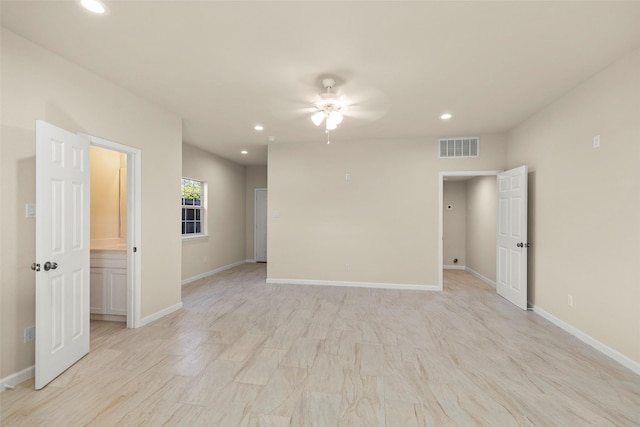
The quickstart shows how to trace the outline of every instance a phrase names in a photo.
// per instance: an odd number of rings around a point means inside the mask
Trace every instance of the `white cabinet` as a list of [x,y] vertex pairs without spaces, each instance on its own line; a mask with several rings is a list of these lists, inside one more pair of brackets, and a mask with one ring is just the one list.
[[[113,251],[93,250],[91,254],[90,281],[90,314],[105,315],[110,316],[104,320],[126,320],[127,309],[127,263],[125,251]],[[123,319],[112,318],[112,316],[125,316]]]

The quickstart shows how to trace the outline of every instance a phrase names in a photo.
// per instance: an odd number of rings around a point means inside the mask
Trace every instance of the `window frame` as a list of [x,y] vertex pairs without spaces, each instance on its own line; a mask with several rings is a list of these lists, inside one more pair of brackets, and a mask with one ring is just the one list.
[[[183,240],[203,238],[208,237],[207,228],[207,213],[208,209],[207,192],[207,182],[198,179],[187,177],[181,177],[181,195],[180,199],[181,203],[181,236]],[[200,205],[191,205],[183,203],[186,199],[182,196],[182,189],[185,181],[190,181],[200,183]],[[185,221],[193,222],[195,224],[200,223],[200,232],[186,233],[184,232],[185,228],[184,227]],[[185,209],[190,209],[199,212],[199,220],[194,218],[193,220],[187,219],[186,220]]]

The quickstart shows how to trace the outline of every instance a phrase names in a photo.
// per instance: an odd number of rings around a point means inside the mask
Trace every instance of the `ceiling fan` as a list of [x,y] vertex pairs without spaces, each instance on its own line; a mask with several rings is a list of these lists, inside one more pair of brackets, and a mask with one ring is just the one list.
[[[315,103],[315,108],[316,110],[311,117],[312,122],[317,126],[320,126],[325,121],[325,131],[327,134],[332,130],[336,129],[339,124],[343,121],[344,117],[341,111],[346,110],[346,106],[331,90],[335,85],[335,80],[331,78],[323,78],[322,83],[327,92],[320,95],[321,99]],[[329,138],[327,143],[330,143]]]
[[[387,97],[379,90],[356,83],[351,78],[348,84],[338,76],[323,74],[312,78],[313,84],[309,79],[297,96],[286,99],[279,98],[277,102],[272,104],[272,110],[275,115],[285,119],[290,119],[304,117],[305,120],[296,122],[301,126],[307,126],[309,118],[315,126],[322,127],[327,135],[327,143],[330,143],[329,132],[336,130],[341,123],[349,123],[350,128],[365,121],[370,122],[378,119],[385,115],[388,110]],[[323,92],[318,93],[318,87],[324,88]],[[314,88],[313,93],[308,89]]]

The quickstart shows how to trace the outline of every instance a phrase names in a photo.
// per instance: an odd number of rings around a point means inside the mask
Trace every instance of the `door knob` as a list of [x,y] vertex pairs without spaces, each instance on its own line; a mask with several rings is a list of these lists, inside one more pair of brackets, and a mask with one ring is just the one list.
[[524,247],[529,248],[531,246],[530,243],[526,243],[520,242],[519,244],[518,242],[516,246],[522,248]]
[[40,271],[40,264],[36,263],[32,263],[31,268],[33,270],[37,272]]
[[55,270],[58,266],[56,262],[51,262],[47,261],[44,265],[44,270],[47,271],[51,270]]

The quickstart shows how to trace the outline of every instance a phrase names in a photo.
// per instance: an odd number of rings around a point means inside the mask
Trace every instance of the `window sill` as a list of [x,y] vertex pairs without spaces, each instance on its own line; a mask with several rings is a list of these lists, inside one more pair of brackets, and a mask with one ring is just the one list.
[[182,238],[183,241],[188,241],[201,240],[208,239],[210,235],[206,234],[195,234],[193,235],[183,235]]

